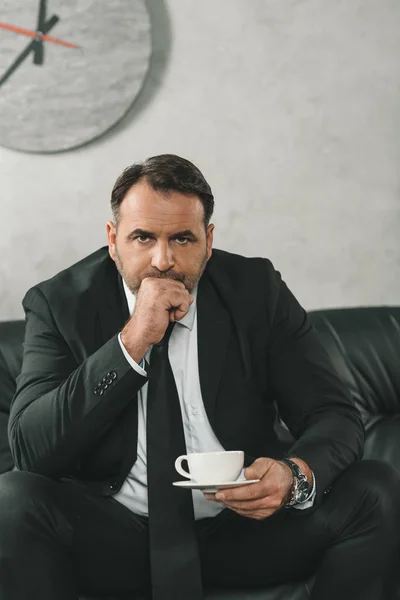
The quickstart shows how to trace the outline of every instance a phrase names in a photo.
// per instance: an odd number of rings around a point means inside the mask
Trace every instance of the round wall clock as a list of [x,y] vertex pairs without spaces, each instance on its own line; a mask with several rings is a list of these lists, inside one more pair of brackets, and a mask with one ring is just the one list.
[[151,52],[151,26],[145,0],[1,0],[0,7],[0,144],[10,148],[31,152],[52,152],[70,149],[82,145],[99,136],[109,129],[126,114],[142,86],[148,70]]

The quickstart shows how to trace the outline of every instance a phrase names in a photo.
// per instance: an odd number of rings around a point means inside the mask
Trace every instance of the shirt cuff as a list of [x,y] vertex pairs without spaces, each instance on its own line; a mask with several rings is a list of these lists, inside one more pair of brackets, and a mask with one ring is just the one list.
[[316,484],[315,480],[314,473],[312,473],[313,481],[313,487],[309,497],[303,502],[295,505],[292,507],[299,510],[304,510],[312,507],[313,506],[316,494]]
[[121,333],[119,333],[118,336],[118,340],[122,351],[126,359],[132,368],[141,375],[147,377],[147,373],[145,369],[143,368],[145,364],[145,362],[144,357],[142,360],[140,364],[140,365],[134,361],[127,351],[121,339]]

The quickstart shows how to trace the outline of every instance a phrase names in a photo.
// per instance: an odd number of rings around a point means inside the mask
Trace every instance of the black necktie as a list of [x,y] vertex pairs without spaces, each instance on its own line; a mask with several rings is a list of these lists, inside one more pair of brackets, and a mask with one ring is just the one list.
[[153,600],[203,600],[199,554],[195,532],[192,495],[190,491],[177,488],[171,483],[178,478],[173,464],[179,455],[186,454],[186,450],[179,399],[174,377],[168,357],[168,341],[175,323],[170,323],[162,341],[152,347],[147,400],[147,465],[150,557]]

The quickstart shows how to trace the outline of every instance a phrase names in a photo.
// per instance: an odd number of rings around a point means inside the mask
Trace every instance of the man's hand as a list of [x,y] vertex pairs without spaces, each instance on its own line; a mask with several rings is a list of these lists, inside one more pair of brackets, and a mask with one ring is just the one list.
[[246,479],[260,479],[260,482],[243,486],[221,490],[215,494],[205,494],[206,498],[218,501],[226,507],[236,512],[240,515],[257,520],[262,520],[270,516],[282,507],[288,501],[291,491],[293,483],[293,476],[290,468],[286,465],[270,458],[259,458],[251,465],[244,472]]
[[125,326],[121,333],[121,340],[128,352],[137,363],[141,361],[144,355],[151,346],[161,341],[170,322],[178,321],[186,315],[190,306],[194,300],[182,282],[171,279],[150,277],[143,280],[137,293],[135,310],[131,318]]

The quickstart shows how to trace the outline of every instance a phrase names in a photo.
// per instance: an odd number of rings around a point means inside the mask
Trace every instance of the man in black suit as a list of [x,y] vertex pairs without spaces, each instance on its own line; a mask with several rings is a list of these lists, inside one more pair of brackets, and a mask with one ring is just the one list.
[[[173,155],[161,155],[125,169],[111,192],[114,221],[107,224],[108,245],[29,291],[25,296],[26,328],[23,364],[10,414],[9,437],[17,471],[2,475],[0,482],[0,600],[73,600],[83,591],[95,594],[134,593],[152,588],[155,600],[199,599],[204,585],[265,585],[304,578],[316,572],[313,600],[383,600],[389,597],[393,571],[398,559],[398,503],[400,484],[393,469],[376,461],[359,461],[363,445],[363,428],[359,415],[313,331],[305,313],[269,261],[213,250],[213,193],[201,173],[191,162]],[[180,435],[188,451],[244,450],[247,479],[260,479],[259,483],[227,489],[217,494],[192,493],[171,486],[175,476],[168,449]],[[276,433],[277,410],[295,440],[285,450]],[[172,419],[173,405],[157,415],[161,402],[170,402],[173,395],[180,410]],[[150,419],[158,423],[156,437]]]

